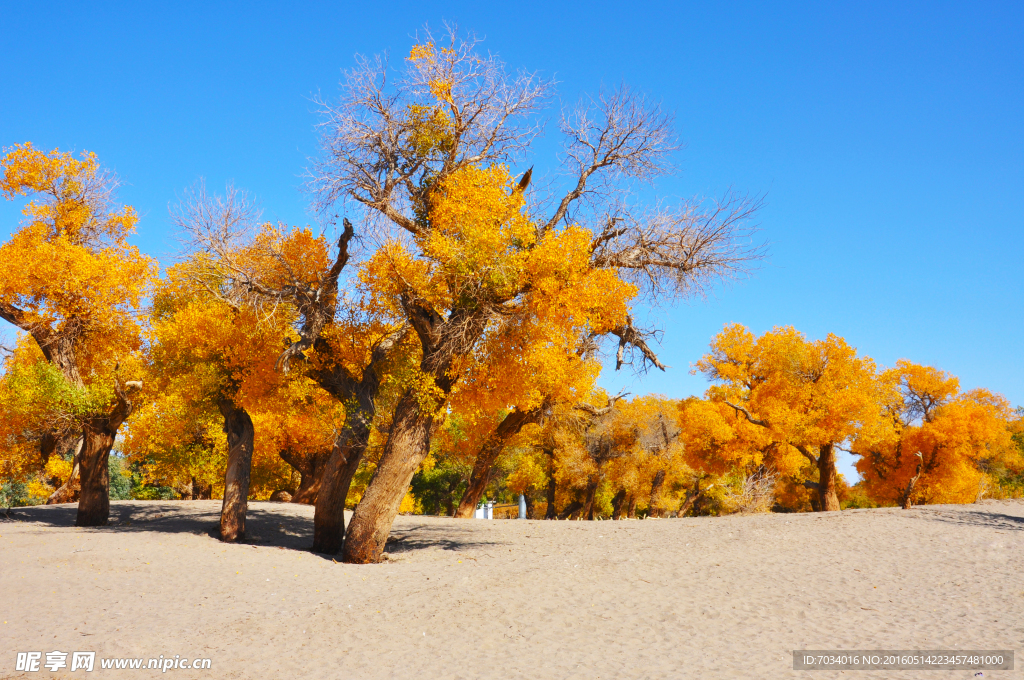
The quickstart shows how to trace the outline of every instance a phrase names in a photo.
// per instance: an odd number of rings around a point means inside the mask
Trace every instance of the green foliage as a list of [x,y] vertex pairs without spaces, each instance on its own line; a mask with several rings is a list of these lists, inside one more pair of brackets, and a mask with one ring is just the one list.
[[418,501],[424,513],[430,515],[444,515],[451,516],[465,491],[471,471],[469,466],[448,458],[444,458],[436,463],[432,468],[417,472],[412,481],[411,491]]
[[111,455],[109,459],[109,496],[111,500],[128,500],[132,498],[133,484],[134,481],[130,470],[126,469],[126,461],[120,456]]
[[16,480],[7,480],[0,484],[0,506],[5,508],[23,506],[32,504],[28,490],[28,486],[25,482]]
[[845,497],[841,503],[842,509],[877,508],[882,506],[880,503],[870,498],[867,493],[862,482],[859,482],[852,486],[848,487]]

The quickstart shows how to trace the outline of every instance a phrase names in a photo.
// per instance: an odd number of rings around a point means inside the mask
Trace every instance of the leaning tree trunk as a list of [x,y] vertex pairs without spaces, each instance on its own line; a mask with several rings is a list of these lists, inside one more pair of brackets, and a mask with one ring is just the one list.
[[314,537],[312,551],[332,555],[341,552],[345,537],[344,510],[352,480],[357,470],[368,442],[369,428],[361,428],[356,431],[347,428],[339,437],[324,469],[316,499],[314,518]]
[[422,412],[414,390],[409,389],[400,399],[395,409],[390,432],[377,468],[355,511],[345,536],[343,552],[345,563],[379,563],[393,523],[416,470],[429,451],[430,432],[434,416]]
[[537,422],[542,413],[542,405],[522,412],[518,408],[507,414],[495,431],[481,448],[477,456],[467,488],[454,515],[459,518],[472,518],[487,486],[494,463],[509,441],[528,424]]
[[832,444],[826,444],[819,447],[818,462],[819,478],[818,485],[819,507],[825,511],[837,511],[841,510],[837,493],[836,474],[836,454]]
[[665,470],[661,469],[656,472],[652,484],[651,493],[649,499],[649,505],[648,515],[652,517],[661,517],[662,512],[661,505],[661,500],[662,492],[666,476]]
[[81,454],[83,447],[83,438],[79,438],[76,443],[72,461],[72,470],[67,480],[47,498],[46,505],[74,502],[75,498],[74,483],[80,478]]
[[245,536],[245,527],[254,439],[254,426],[249,414],[232,399],[227,397],[223,397],[218,400],[218,407],[224,418],[223,429],[227,436],[228,448],[228,457],[225,475],[225,485],[220,524],[220,537],[222,541],[231,542],[243,540]]

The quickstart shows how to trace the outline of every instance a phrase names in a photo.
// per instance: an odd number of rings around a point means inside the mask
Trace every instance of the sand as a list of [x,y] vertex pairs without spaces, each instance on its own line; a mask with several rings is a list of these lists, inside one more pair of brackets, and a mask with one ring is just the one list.
[[[168,670],[176,678],[973,678],[976,671],[794,671],[793,649],[1017,649],[1016,671],[984,671],[984,678],[1020,678],[1024,635],[1024,503],[1013,501],[919,508],[611,522],[473,520],[404,516],[396,521],[385,564],[353,566],[302,550],[311,543],[312,507],[251,502],[248,545],[224,545],[214,538],[220,502],[113,502],[111,527],[74,529],[74,505],[14,509],[0,529],[0,678],[50,677],[50,671],[15,672],[16,651],[97,651],[97,657],[203,657],[211,659],[211,670]],[[152,677],[157,671],[97,670],[55,674],[59,677]]]

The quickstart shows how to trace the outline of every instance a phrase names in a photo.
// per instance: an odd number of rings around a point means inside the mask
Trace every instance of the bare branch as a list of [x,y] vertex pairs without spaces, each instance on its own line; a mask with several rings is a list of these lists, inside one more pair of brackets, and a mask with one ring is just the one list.
[[627,315],[626,323],[612,330],[611,334],[619,338],[618,348],[616,354],[616,370],[620,369],[623,364],[632,364],[632,359],[627,360],[626,354],[631,353],[634,349],[640,352],[642,356],[642,370],[646,369],[648,364],[652,365],[663,371],[669,367],[660,362],[656,354],[647,343],[647,339],[652,336],[653,332],[640,330],[635,327],[631,316]]
[[767,428],[771,428],[767,421],[754,418],[751,414],[745,407],[733,404],[728,401],[724,401],[725,404],[744,416],[750,423]]
[[371,225],[379,220],[416,235],[421,229],[413,214],[424,194],[437,181],[468,164],[507,162],[520,156],[541,129],[534,117],[552,84],[531,73],[508,74],[504,65],[495,55],[479,55],[475,36],[461,37],[450,27],[445,37],[449,47],[436,51],[429,29],[420,38],[420,46],[430,46],[427,54],[405,60],[403,72],[391,82],[392,71],[386,57],[358,58],[356,68],[346,73],[337,100],[316,99],[322,120],[319,125],[321,153],[308,172],[307,186],[315,198],[315,206],[323,215],[337,202],[350,202],[364,210]]
[[668,156],[676,150],[672,116],[662,112],[660,105],[650,102],[642,95],[623,85],[616,90],[602,93],[595,99],[586,104],[582,103],[569,113],[564,113],[560,127],[566,141],[564,162],[576,178],[575,186],[563,196],[551,217],[542,228],[542,232],[551,230],[565,219],[571,207],[589,192],[596,173],[618,175],[641,180],[650,179],[669,170]]
[[749,271],[751,265],[764,255],[764,245],[754,242],[755,227],[748,224],[763,204],[763,200],[730,195],[708,206],[698,202],[684,203],[674,210],[663,209],[637,216],[625,211],[620,215],[606,217],[606,227],[596,234],[592,242],[592,261],[594,267],[618,269],[624,277],[640,286],[647,299],[652,301],[695,295],[705,296],[716,283],[737,277]]

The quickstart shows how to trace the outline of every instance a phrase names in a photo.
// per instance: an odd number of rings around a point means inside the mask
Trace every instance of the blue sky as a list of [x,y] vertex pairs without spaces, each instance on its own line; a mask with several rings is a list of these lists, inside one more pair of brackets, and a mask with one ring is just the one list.
[[[387,51],[401,59],[421,25],[451,21],[476,32],[510,65],[555,77],[564,102],[622,81],[641,88],[675,111],[683,148],[677,157],[678,174],[658,180],[655,190],[664,197],[717,196],[730,189],[768,196],[759,220],[771,257],[751,278],[718,290],[712,298],[659,309],[653,314],[665,335],[659,352],[672,370],[643,378],[606,374],[604,386],[679,397],[704,391],[705,381],[688,370],[725,322],[740,322],[759,334],[775,325],[793,325],[815,339],[834,332],[884,366],[902,357],[952,371],[965,387],[986,386],[1024,405],[1024,377],[1021,263],[1024,237],[1024,3],[611,3],[171,3],[146,8],[143,4],[2,2],[4,68],[0,70],[0,147],[30,140],[39,147],[93,151],[127,183],[119,195],[142,213],[137,244],[164,258],[176,249],[167,216],[167,203],[201,175],[214,188],[230,180],[260,197],[266,216],[299,225],[314,222],[299,187],[307,158],[316,154],[313,94],[331,95],[354,54]],[[553,147],[545,141],[527,162],[551,168]],[[0,205],[2,230],[16,225],[20,206]]]

